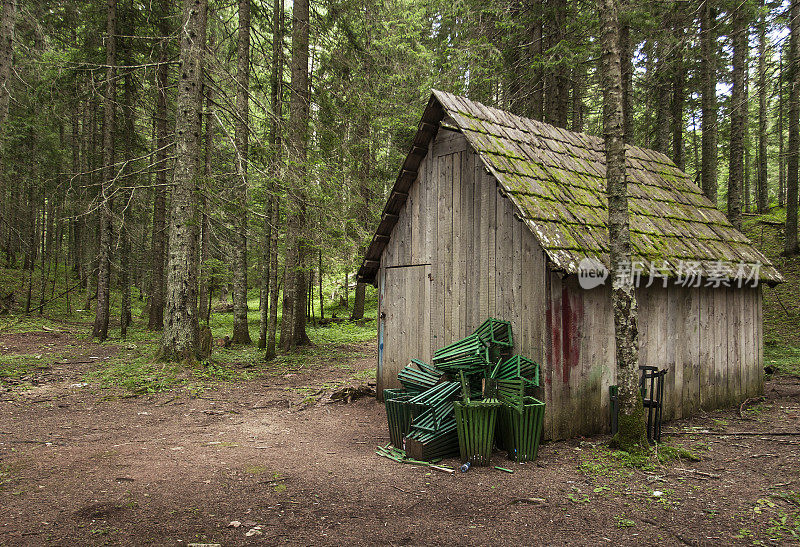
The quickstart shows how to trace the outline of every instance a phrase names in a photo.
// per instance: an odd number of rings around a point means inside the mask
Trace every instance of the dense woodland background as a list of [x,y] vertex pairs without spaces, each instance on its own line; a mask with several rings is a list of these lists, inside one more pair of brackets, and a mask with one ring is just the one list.
[[[600,29],[594,2],[558,0],[520,0],[497,2],[423,0],[283,2],[194,0],[142,2],[136,0],[74,1],[3,0],[0,24],[0,262],[0,313],[80,313],[94,318],[93,336],[103,341],[117,327],[124,338],[135,311],[150,330],[164,330],[160,344],[162,357],[203,356],[211,310],[232,299],[232,323],[226,325],[234,343],[257,343],[267,356],[307,344],[306,321],[330,320],[331,309],[361,320],[371,294],[354,276],[433,87],[574,130],[602,135],[602,94],[599,87]],[[800,1],[710,0],[629,2],[620,14],[626,142],[659,150],[673,158],[740,227],[744,215],[769,213],[767,224],[785,226],[785,254],[797,254]]]

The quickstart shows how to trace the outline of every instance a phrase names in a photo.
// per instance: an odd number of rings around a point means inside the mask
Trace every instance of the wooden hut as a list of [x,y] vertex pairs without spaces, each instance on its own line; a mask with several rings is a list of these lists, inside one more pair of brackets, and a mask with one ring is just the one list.
[[[397,386],[396,373],[414,357],[428,362],[434,350],[469,333],[489,316],[512,321],[516,351],[541,363],[543,382],[540,395],[547,404],[545,436],[552,439],[606,431],[609,426],[609,386],[615,383],[614,325],[610,299],[610,281],[591,289],[582,288],[578,276],[581,260],[589,258],[608,265],[607,206],[603,141],[597,137],[565,130],[434,90],[359,272],[359,279],[379,287],[379,326],[378,389]],[[680,418],[696,411],[736,404],[763,391],[762,284],[782,282],[781,276],[669,158],[651,150],[627,147],[627,170],[633,259],[643,272],[638,295],[641,363],[669,369],[666,379],[664,419]]]

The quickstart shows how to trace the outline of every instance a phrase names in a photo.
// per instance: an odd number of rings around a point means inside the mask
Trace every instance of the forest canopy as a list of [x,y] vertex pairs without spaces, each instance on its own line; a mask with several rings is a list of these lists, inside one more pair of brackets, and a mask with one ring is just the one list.
[[[233,343],[249,344],[255,337],[268,356],[309,342],[304,330],[311,298],[322,300],[322,281],[348,292],[433,87],[571,130],[603,135],[600,26],[594,2],[559,0],[518,0],[493,3],[391,0],[383,2],[208,0],[141,2],[136,0],[60,1],[3,0],[0,29],[0,262],[25,274],[25,290],[14,298],[24,312],[42,312],[56,299],[80,291],[86,307],[95,311],[94,337],[106,339],[111,315],[118,316],[123,336],[131,317],[131,290],[146,298],[149,329],[162,331],[163,358],[200,357],[212,296],[230,292],[233,303]],[[786,205],[786,253],[797,253],[798,29],[799,3],[749,0],[626,2],[620,14],[624,141],[668,154],[740,228],[743,215]],[[260,293],[261,327],[257,337],[247,327],[247,289]],[[364,315],[365,286],[357,282],[352,320]],[[56,289],[59,268],[69,274]],[[123,296],[111,305],[111,289]]]

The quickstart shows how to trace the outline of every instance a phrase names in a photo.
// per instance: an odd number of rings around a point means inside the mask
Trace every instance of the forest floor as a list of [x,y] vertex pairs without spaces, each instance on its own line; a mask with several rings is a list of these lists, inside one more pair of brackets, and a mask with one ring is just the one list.
[[[779,373],[766,382],[765,399],[746,408],[706,413],[666,425],[667,437],[656,456],[641,461],[609,450],[604,436],[544,444],[536,463],[514,464],[495,451],[493,463],[515,470],[511,475],[491,467],[450,474],[420,466],[399,464],[375,455],[374,447],[388,443],[384,407],[368,396],[347,404],[329,403],[329,394],[340,386],[365,384],[374,375],[374,342],[313,349],[300,361],[282,361],[270,366],[231,361],[184,373],[135,369],[140,343],[116,341],[99,344],[83,339],[85,326],[49,322],[46,330],[0,334],[0,455],[0,545],[72,544],[184,545],[196,542],[225,544],[407,544],[500,545],[539,544],[800,544],[800,390],[799,376]],[[173,379],[169,385],[154,385],[156,373]]]

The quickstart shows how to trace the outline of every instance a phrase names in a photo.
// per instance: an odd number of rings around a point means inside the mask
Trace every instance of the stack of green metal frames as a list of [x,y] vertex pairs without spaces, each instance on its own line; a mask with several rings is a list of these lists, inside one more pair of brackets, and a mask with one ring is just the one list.
[[461,371],[471,374],[482,372],[489,365],[489,345],[479,336],[474,333],[466,337],[440,349],[434,353],[433,362],[434,366],[440,370],[450,373],[457,373]]
[[501,444],[508,452],[508,457],[517,462],[531,461],[536,459],[541,438],[545,409],[544,403],[532,397],[525,397],[522,413],[504,404],[501,409],[498,424],[498,436]]
[[391,444],[398,448],[402,448],[404,436],[410,431],[412,417],[411,406],[409,403],[410,396],[407,391],[388,389],[384,389],[383,393],[389,430]]
[[461,462],[469,462],[477,466],[484,466],[489,465],[494,441],[498,410],[501,405],[496,399],[485,399],[487,400],[466,402],[456,401],[454,407],[457,426]]
[[408,392],[415,393],[420,393],[436,385],[442,380],[443,372],[417,359],[411,359],[411,362],[399,372],[398,379]]
[[513,348],[513,341],[511,322],[492,318],[489,318],[476,329],[474,333],[487,343],[487,345],[495,345],[508,348]]
[[435,458],[443,458],[458,454],[459,450],[458,435],[455,417],[452,413],[441,422],[438,429],[434,432],[428,431],[412,426],[411,430],[404,440],[406,454],[410,457],[419,460],[429,461]]
[[409,402],[414,420],[414,424],[417,425],[422,414],[429,413],[433,421],[432,424],[433,430],[438,429],[439,425],[443,418],[453,413],[452,402],[460,391],[461,387],[458,382],[443,382],[409,399]]

